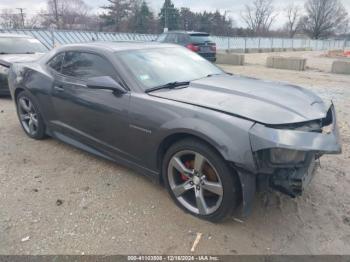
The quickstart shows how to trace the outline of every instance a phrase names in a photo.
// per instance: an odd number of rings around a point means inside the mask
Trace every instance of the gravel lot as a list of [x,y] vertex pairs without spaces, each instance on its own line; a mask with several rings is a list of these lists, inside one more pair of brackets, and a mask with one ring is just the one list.
[[299,72],[268,69],[263,66],[267,54],[248,54],[247,59],[248,65],[241,67],[223,66],[224,69],[233,73],[271,80],[284,81],[310,88],[326,99],[332,99],[336,105],[343,142],[343,155],[325,156],[321,162],[322,167],[303,197],[294,200],[277,193],[257,196],[252,215],[242,221],[233,218],[222,224],[214,224],[199,220],[183,212],[175,206],[164,189],[132,171],[83,152],[55,140],[34,141],[26,137],[19,125],[13,103],[10,99],[0,99],[0,254],[188,254],[198,232],[202,233],[202,237],[194,253],[219,254],[350,254],[350,133],[349,122],[350,76],[329,74],[331,59],[320,56],[320,52],[305,52],[284,55],[308,57],[310,69],[305,72]]

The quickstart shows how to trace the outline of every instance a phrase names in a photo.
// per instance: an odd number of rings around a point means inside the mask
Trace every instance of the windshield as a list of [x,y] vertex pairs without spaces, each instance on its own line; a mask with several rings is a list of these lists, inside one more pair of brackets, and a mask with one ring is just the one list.
[[145,90],[167,84],[173,82],[185,82],[203,78],[209,75],[220,74],[224,74],[224,72],[197,54],[182,47],[174,47],[170,48],[161,48],[120,52],[115,53],[118,60],[122,61],[122,62],[136,79],[141,83]]
[[42,53],[47,52],[47,48],[39,41],[37,39],[21,37],[0,37],[0,54],[15,54],[36,53]]

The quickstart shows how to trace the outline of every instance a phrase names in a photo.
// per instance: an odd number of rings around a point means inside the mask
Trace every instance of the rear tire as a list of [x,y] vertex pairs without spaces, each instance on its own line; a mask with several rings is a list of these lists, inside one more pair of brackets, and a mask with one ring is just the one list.
[[239,203],[239,181],[236,173],[229,167],[227,162],[209,145],[197,139],[190,139],[182,140],[172,145],[167,151],[163,159],[162,170],[163,180],[170,195],[176,204],[185,211],[197,217],[213,222],[218,222],[229,216]]
[[32,95],[27,91],[23,91],[16,97],[17,113],[18,117],[22,127],[25,133],[31,138],[39,140],[46,138],[45,131],[45,124],[41,114],[39,108]]

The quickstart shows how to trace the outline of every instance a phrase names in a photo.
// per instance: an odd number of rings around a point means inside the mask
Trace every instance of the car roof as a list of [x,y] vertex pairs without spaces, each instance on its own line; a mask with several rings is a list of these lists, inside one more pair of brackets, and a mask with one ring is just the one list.
[[178,45],[171,44],[167,44],[156,42],[134,42],[130,41],[110,42],[97,41],[95,42],[83,43],[75,44],[71,44],[62,46],[60,49],[73,49],[78,50],[79,48],[90,49],[96,49],[114,52],[119,51],[135,50],[146,49],[161,48],[172,47],[178,47]]
[[206,32],[192,31],[185,31],[178,30],[174,31],[170,31],[164,33],[166,34],[173,33],[179,33],[191,35],[210,35],[210,34]]
[[34,38],[32,37],[27,35],[21,34],[12,34],[4,33],[0,33],[0,38]]

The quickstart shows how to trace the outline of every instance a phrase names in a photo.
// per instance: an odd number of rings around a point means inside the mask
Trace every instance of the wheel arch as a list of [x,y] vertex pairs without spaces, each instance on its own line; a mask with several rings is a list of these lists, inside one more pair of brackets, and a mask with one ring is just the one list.
[[248,132],[253,123],[248,121],[237,118],[217,118],[213,119],[214,123],[208,119],[196,117],[184,117],[168,122],[161,127],[160,132],[156,134],[157,140],[155,149],[157,153],[157,166],[159,169],[160,160],[162,155],[171,144],[186,137],[193,137],[201,140],[208,144],[227,161],[249,169],[254,170],[255,166],[254,158],[251,149],[250,140]]
[[15,89],[14,96],[15,103],[17,104],[17,99],[18,95],[22,92],[26,90],[25,89],[21,87],[19,87]]
[[[186,139],[190,139],[191,138],[195,140],[198,140],[206,144],[222,157],[223,157],[224,160],[227,160],[222,150],[219,149],[217,143],[203,134],[192,132],[194,131],[186,130],[180,130],[182,131],[174,132],[164,137],[158,147],[157,152],[157,166],[161,171],[162,169],[163,159],[165,154],[167,151],[171,146],[179,141]],[[160,179],[160,183],[163,183],[162,179],[162,175],[160,175],[159,178]]]

